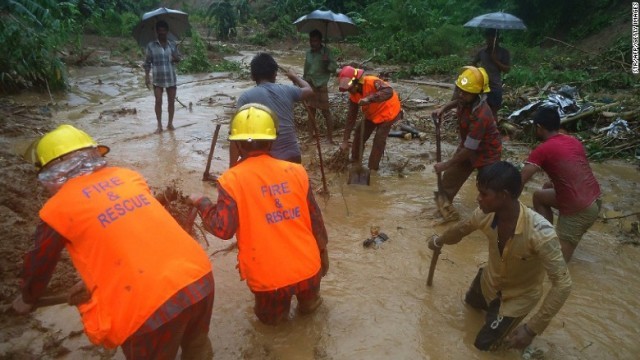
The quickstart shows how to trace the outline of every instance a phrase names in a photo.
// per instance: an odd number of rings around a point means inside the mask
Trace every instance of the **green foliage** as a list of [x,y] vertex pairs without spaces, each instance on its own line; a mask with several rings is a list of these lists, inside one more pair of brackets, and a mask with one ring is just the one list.
[[219,40],[227,40],[236,34],[236,11],[229,0],[221,0],[223,1],[214,2],[210,5],[206,13],[206,19],[209,21],[215,21],[216,27],[216,35]]
[[250,44],[260,46],[265,46],[269,44],[269,40],[265,33],[260,32],[254,35],[250,36],[247,40]]
[[65,38],[60,34],[64,28],[62,23],[54,18],[47,8],[55,8],[56,4],[54,1],[35,1],[24,0],[20,1],[0,1],[0,42],[7,51],[0,53],[0,93],[6,93],[29,87],[49,88],[53,90],[65,87],[65,72],[64,65],[55,55],[56,49]]
[[446,74],[453,75],[463,66],[468,65],[469,61],[465,58],[457,55],[451,55],[434,58],[429,58],[420,60],[412,66],[409,69],[406,73],[399,74],[403,77],[410,76],[418,76],[432,74]]
[[218,72],[237,72],[241,71],[242,67],[240,63],[236,61],[229,61],[224,59],[219,62],[213,65],[213,71]]
[[268,25],[266,37],[271,38],[280,39],[288,37],[295,36],[297,33],[294,27],[291,25],[293,21],[289,16],[285,15]]
[[208,72],[212,70],[213,66],[209,60],[207,54],[206,46],[202,39],[195,30],[192,34],[191,43],[184,49],[184,53],[188,55],[178,64],[179,71],[183,73],[195,73]]

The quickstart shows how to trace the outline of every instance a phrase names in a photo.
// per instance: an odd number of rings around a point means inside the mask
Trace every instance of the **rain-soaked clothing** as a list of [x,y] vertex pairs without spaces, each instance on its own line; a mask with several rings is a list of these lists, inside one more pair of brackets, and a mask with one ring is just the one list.
[[374,170],[378,170],[386,145],[387,138],[393,124],[401,119],[401,105],[397,93],[386,82],[373,76],[365,76],[363,80],[362,89],[362,93],[350,94],[350,99],[347,117],[347,123],[351,124],[344,130],[349,132],[356,120],[360,107],[358,103],[360,99],[365,98],[369,99],[372,103],[362,106],[362,110],[364,115],[364,136],[361,140],[361,132],[362,121],[356,128],[352,148],[352,159],[356,160],[360,158],[360,153],[361,141],[366,142],[375,129],[376,132],[371,149],[368,162],[368,168]]
[[237,231],[238,247],[238,263],[241,279],[245,280],[252,291],[270,291],[299,282],[316,274],[320,268],[319,248],[312,231],[309,207],[306,203],[309,190],[309,180],[305,170],[301,165],[275,159],[268,155],[251,156],[229,170],[218,178],[218,183],[238,204],[239,227]]
[[571,289],[571,279],[561,251],[560,245],[553,226],[543,217],[520,202],[520,211],[513,237],[508,240],[501,255],[498,244],[497,220],[494,213],[484,214],[480,208],[476,209],[470,218],[461,221],[447,230],[441,237],[443,243],[454,243],[475,230],[481,230],[488,239],[489,262],[483,269],[480,281],[482,293],[487,305],[499,297],[501,302],[498,315],[515,318],[526,316],[537,305],[543,294],[543,284],[545,273],[551,282],[551,287],[543,300],[541,307],[527,322],[527,326],[537,334],[541,334],[569,296]]
[[[490,91],[487,95],[487,101],[490,106],[499,107],[502,105],[502,96],[503,92],[502,79],[502,72],[493,61],[487,48],[484,48],[477,53],[472,62],[474,64],[480,64],[480,67],[484,68],[489,76],[489,83]],[[511,62],[509,51],[497,45],[493,51],[494,51],[499,62],[507,66],[510,66]]]
[[526,162],[544,170],[551,180],[554,186],[560,215],[570,215],[581,211],[592,205],[601,195],[600,187],[591,169],[582,143],[573,136],[559,133],[548,138],[531,152]]
[[270,324],[281,315],[294,295],[304,302],[309,296],[318,295],[320,279],[314,280],[321,270],[320,253],[326,250],[328,239],[320,210],[313,195],[306,172],[301,165],[279,160],[267,155],[259,155],[246,158],[219,177],[217,204],[213,204],[206,196],[197,201],[196,206],[201,215],[205,229],[219,238],[228,239],[237,233],[238,249],[238,265],[241,278],[245,279],[256,300],[254,311],[260,320]]
[[164,88],[173,87],[177,85],[176,66],[172,61],[172,56],[174,55],[180,59],[181,55],[175,43],[168,40],[166,48],[162,46],[158,40],[148,43],[146,50],[146,57],[143,66],[146,71],[152,70],[152,85]]
[[[91,295],[89,302],[78,305],[87,336],[94,343],[110,347],[119,346],[131,335],[146,324],[145,330],[152,331],[176,316],[184,309],[199,301],[213,292],[213,276],[208,281],[206,275],[212,272],[210,263],[206,254],[200,247],[180,226],[152,195],[145,181],[138,173],[123,168],[107,167],[91,173],[68,180],[57,193],[50,198],[40,211],[41,219],[53,229],[40,234],[50,234],[48,246],[55,251],[44,258],[40,252],[33,252],[27,255],[55,265],[46,268],[53,270],[62,248],[60,242],[66,247],[74,264]],[[174,295],[184,289],[186,298],[179,298],[171,305],[178,305],[164,313],[165,317],[153,317],[154,313]],[[33,285],[28,271],[35,261],[25,259],[25,286]]]
[[279,84],[268,82],[263,82],[241,94],[237,101],[237,109],[249,103],[259,103],[267,107],[277,114],[279,123],[277,137],[273,144],[271,150],[271,154],[274,158],[288,161],[301,162],[301,152],[297,137],[294,119],[294,103],[302,100],[302,89],[296,86],[290,85]]
[[464,148],[474,151],[474,153],[470,159],[456,164],[444,171],[442,175],[442,190],[451,202],[462,186],[474,170],[494,163],[500,160],[501,156],[502,146],[501,137],[491,111],[483,96],[479,96],[477,101],[471,106],[467,106],[459,102],[457,110],[460,141],[457,152]]

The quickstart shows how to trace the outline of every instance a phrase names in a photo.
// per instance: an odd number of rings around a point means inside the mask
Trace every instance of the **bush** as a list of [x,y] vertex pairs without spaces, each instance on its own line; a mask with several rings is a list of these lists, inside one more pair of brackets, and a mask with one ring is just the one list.
[[181,73],[195,73],[208,72],[213,70],[213,66],[209,61],[207,54],[206,46],[202,39],[199,35],[197,31],[193,31],[192,34],[191,43],[184,50],[184,52],[187,56],[179,63],[178,68]]

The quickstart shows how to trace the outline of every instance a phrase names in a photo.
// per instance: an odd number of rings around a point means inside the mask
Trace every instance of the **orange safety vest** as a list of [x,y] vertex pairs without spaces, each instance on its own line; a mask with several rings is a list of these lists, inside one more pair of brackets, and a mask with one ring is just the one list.
[[239,224],[236,236],[238,241],[238,264],[241,278],[246,280],[250,289],[254,291],[272,291],[310,278],[320,270],[320,256],[318,246],[312,231],[307,199],[309,188],[308,175],[301,165],[275,159],[268,155],[260,155],[248,158],[224,173],[218,180],[219,184],[236,202],[239,215]]
[[207,255],[196,241],[192,239],[152,195],[144,179],[136,172],[122,168],[108,167],[90,174],[70,179],[40,210],[40,218],[67,239],[66,247],[75,266],[92,295],[90,301],[78,306],[87,335],[91,342],[111,348],[119,346],[142,325],[153,312],[178,291],[212,271],[212,267]]
[[[399,98],[396,92],[394,90],[391,98],[383,102],[373,102],[367,105],[362,106],[362,110],[366,119],[376,124],[394,120],[401,110],[401,106]],[[358,92],[354,94],[350,92],[350,101],[351,101],[357,104],[359,100],[377,91],[374,84],[378,80],[382,81],[374,76],[363,76],[362,93]]]

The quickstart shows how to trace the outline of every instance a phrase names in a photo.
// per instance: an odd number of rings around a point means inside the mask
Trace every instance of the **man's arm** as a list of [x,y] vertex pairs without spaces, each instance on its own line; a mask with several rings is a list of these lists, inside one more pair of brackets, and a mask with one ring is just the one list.
[[366,105],[373,102],[383,102],[389,100],[393,95],[393,88],[385,82],[379,79],[374,81],[374,86],[376,91],[364,97],[360,100],[359,105]]
[[[555,235],[554,238],[545,242],[537,249],[548,277],[551,282],[551,288],[545,297],[541,306],[537,313],[531,317],[527,324],[534,333],[539,334],[543,332],[551,320],[561,308],[571,292],[572,281],[565,261],[563,257],[559,241]],[[555,233],[553,228],[549,229]]]
[[441,235],[430,241],[428,245],[430,249],[440,248],[444,245],[451,245],[456,244],[462,240],[462,238],[478,229],[479,220],[481,216],[485,216],[478,207],[474,212],[471,217],[465,219],[458,222],[454,225],[450,227]]
[[450,168],[469,159],[474,155],[475,151],[468,148],[464,146],[459,146],[451,159],[446,161],[434,164],[434,170],[438,173],[445,171]]
[[60,258],[61,253],[65,243],[65,239],[45,222],[41,221],[38,225],[34,237],[35,247],[24,256],[24,262],[21,277],[21,292],[14,302],[14,309],[20,313],[25,313],[30,311],[36,302],[42,295],[45,291]]
[[551,224],[540,223],[535,226],[542,226],[541,231],[548,233],[547,240],[540,243],[536,246],[536,250],[541,259],[547,275],[551,282],[551,287],[543,300],[543,302],[538,311],[530,318],[528,322],[518,327],[509,335],[507,339],[511,346],[515,348],[522,349],[529,345],[532,341],[534,337],[542,333],[546,328],[552,319],[561,308],[570,294],[572,283],[567,266],[564,260],[559,242]]
[[500,71],[504,73],[508,73],[510,70],[510,56],[507,50],[501,48],[502,57],[499,57],[495,50],[491,52],[490,56],[492,61],[498,67]]
[[348,109],[347,114],[347,118],[345,123],[345,127],[343,137],[343,141],[340,147],[342,150],[346,150],[349,146],[348,142],[355,124],[359,110],[359,104],[349,101]]
[[149,88],[150,82],[150,72],[153,61],[153,55],[151,49],[150,44],[149,44],[146,49],[145,62],[144,60],[143,67],[145,71],[145,84],[147,88]]
[[521,179],[522,183],[521,187],[521,191],[523,190],[527,182],[532,178],[535,173],[541,170],[537,165],[527,162],[526,162],[522,170],[521,171]]
[[296,74],[291,68],[286,72],[286,76],[297,86],[301,88],[302,92],[301,96],[301,100],[305,100],[311,97],[314,93],[313,89],[308,82],[301,77]]
[[[452,99],[443,106],[437,109],[432,112],[432,116],[439,118],[437,119],[441,119],[444,114],[450,110],[456,107],[457,107],[459,101],[458,101],[457,97],[453,96]],[[455,94],[455,89],[454,92]]]
[[218,198],[215,206],[209,198],[195,195],[190,196],[191,201],[200,213],[205,230],[206,230],[215,236],[224,240],[228,240],[237,232],[239,221],[237,205],[234,199],[218,184]]

